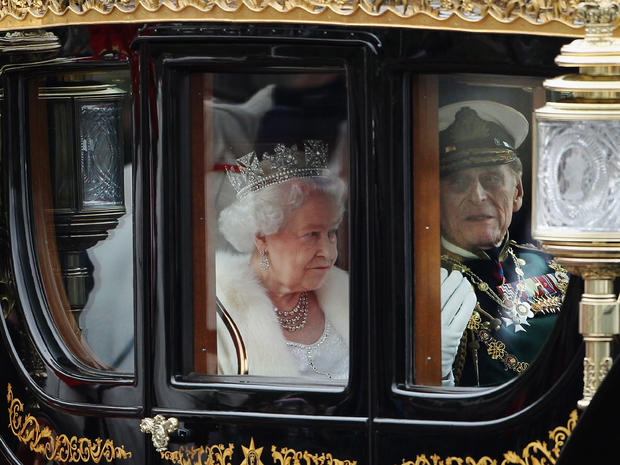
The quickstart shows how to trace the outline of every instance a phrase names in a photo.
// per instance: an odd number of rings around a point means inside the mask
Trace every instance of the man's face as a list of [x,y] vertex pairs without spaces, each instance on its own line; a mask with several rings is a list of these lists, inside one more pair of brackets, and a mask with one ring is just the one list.
[[493,248],[500,245],[510,225],[513,213],[519,210],[522,204],[523,192],[520,173],[516,173],[507,165],[470,168],[441,177],[440,193],[441,209],[441,228],[443,236],[452,243],[471,252]]

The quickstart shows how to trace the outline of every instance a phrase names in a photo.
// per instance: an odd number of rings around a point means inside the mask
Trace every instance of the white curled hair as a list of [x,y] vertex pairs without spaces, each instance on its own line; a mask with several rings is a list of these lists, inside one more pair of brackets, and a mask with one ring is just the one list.
[[254,238],[258,235],[269,235],[277,233],[280,229],[293,215],[296,209],[300,207],[308,196],[315,192],[320,192],[326,195],[337,208],[339,217],[343,215],[346,190],[345,181],[335,176],[328,177],[295,178],[283,183],[270,185],[258,191],[250,193],[241,199],[236,200],[222,211],[219,218],[219,228],[225,239],[239,251],[245,253],[251,253],[255,246]]

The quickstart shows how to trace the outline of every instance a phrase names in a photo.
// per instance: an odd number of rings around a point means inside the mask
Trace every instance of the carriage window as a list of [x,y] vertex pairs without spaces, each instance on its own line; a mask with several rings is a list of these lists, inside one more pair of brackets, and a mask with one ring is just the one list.
[[[414,384],[458,386],[489,386],[501,384],[526,371],[541,349],[554,326],[567,284],[567,274],[552,258],[537,248],[530,234],[531,198],[531,113],[545,102],[541,79],[504,76],[459,76],[420,76],[414,84],[414,93],[422,104],[414,109],[415,130],[434,136],[418,139],[414,147],[415,195],[432,195],[414,214],[416,276],[434,269],[433,283],[420,293],[416,290],[414,349],[415,357]],[[420,176],[422,171],[433,175]]]
[[133,371],[134,331],[133,292],[132,175],[131,151],[127,141],[130,133],[131,113],[128,103],[129,73],[124,71],[60,73],[27,81],[29,101],[29,134],[35,243],[46,302],[59,337],[68,350],[83,363],[93,368],[129,373]]
[[284,378],[302,383],[345,383],[348,377],[349,346],[347,181],[348,149],[346,83],[344,73],[335,71],[327,73],[236,74],[232,73],[192,73],[189,78],[191,133],[191,239],[193,279],[193,317],[185,319],[183,357],[185,374],[194,376],[243,374]]

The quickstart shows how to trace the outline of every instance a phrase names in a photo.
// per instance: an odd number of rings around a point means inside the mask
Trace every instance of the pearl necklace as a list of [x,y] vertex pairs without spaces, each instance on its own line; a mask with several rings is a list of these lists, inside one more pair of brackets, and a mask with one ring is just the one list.
[[274,306],[274,310],[278,321],[283,329],[293,332],[304,328],[307,321],[308,311],[308,301],[306,292],[305,291],[300,294],[297,304],[289,311],[283,311]]

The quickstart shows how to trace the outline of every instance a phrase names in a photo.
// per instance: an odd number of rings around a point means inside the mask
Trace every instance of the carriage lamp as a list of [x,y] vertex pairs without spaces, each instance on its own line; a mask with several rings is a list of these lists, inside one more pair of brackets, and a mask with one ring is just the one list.
[[93,285],[93,267],[86,250],[107,237],[108,231],[116,227],[119,219],[125,212],[124,198],[123,171],[126,148],[123,135],[121,113],[125,92],[113,85],[82,82],[69,82],[39,88],[39,98],[47,102],[47,119],[49,123],[49,143],[52,198],[57,245],[62,276],[71,311],[79,327],[79,315],[87,303],[89,291]]
[[612,365],[611,348],[613,336],[620,333],[620,311],[613,288],[613,279],[620,275],[620,41],[612,37],[613,25],[619,10],[617,2],[582,2],[578,6],[578,15],[585,25],[585,37],[564,46],[555,61],[559,66],[579,67],[579,73],[546,80],[544,84],[552,97],[544,107],[535,111],[533,236],[571,272],[582,277],[585,285],[579,308],[579,330],[585,342],[583,398],[577,403],[581,409],[586,407]]

